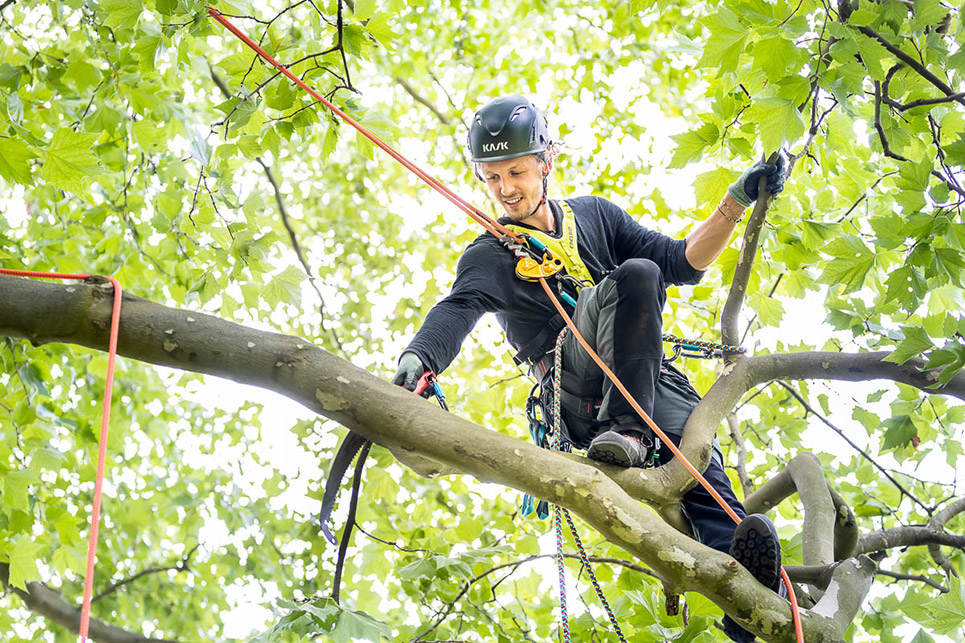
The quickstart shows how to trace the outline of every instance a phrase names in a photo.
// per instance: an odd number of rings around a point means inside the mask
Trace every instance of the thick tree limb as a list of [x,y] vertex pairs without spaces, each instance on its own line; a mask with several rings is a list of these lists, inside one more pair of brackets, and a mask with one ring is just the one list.
[[803,560],[805,565],[830,565],[835,559],[833,536],[836,526],[836,513],[820,461],[812,453],[800,453],[790,460],[785,468],[745,500],[745,507],[750,514],[773,507],[796,491],[802,502],[805,514],[803,538]]
[[951,534],[942,530],[932,528],[926,525],[910,525],[863,534],[858,538],[857,553],[864,554],[900,547],[932,545],[943,545],[965,550],[965,535]]
[[[940,511],[931,517],[927,525],[932,529],[943,530],[946,524],[953,518],[965,510],[965,498],[959,498],[949,504]],[[942,553],[939,544],[930,544],[928,547],[930,555],[937,564],[949,575],[957,576],[958,574],[951,561]]]
[[[151,363],[218,376],[281,393],[400,455],[416,454],[425,461],[435,461],[483,481],[509,486],[571,509],[609,541],[644,562],[658,577],[680,591],[696,591],[708,597],[748,629],[767,640],[782,643],[793,639],[788,603],[763,586],[730,557],[684,537],[625,492],[615,481],[647,491],[667,504],[674,495],[668,487],[668,465],[648,472],[595,466],[582,457],[555,453],[509,436],[485,430],[364,371],[299,338],[255,330],[203,314],[168,308],[131,296],[124,297],[118,354]],[[107,344],[112,294],[110,286],[83,284],[59,285],[3,276],[0,280],[0,335],[29,339],[35,343],[66,342],[103,350]],[[839,639],[837,612],[802,613],[808,643]],[[709,457],[710,439],[706,435],[705,448]],[[617,474],[611,478],[600,469]]]
[[[941,370],[922,370],[925,362],[919,359],[909,360],[901,365],[883,361],[890,352],[846,353],[810,352],[763,355],[750,357],[740,356],[725,367],[720,376],[688,419],[681,444],[681,450],[698,468],[706,467],[709,461],[711,441],[720,424],[750,388],[766,382],[783,379],[825,379],[847,381],[866,381],[876,379],[887,379],[904,383],[931,394],[946,394],[965,400],[965,371],[957,373],[945,386],[934,388]],[[690,475],[680,463],[674,461],[658,469],[672,489],[686,489],[693,485]]]
[[842,637],[852,622],[870,588],[876,572],[876,566],[872,560],[866,556],[860,556],[842,562],[836,567],[824,595],[810,611],[831,618],[835,625],[835,631]]
[[[28,609],[65,628],[75,634],[79,633],[81,610],[70,604],[57,592],[38,582],[30,582],[26,584],[28,592],[8,585],[9,575],[9,566],[5,563],[0,563],[0,585],[20,598]],[[149,638],[117,627],[91,617],[89,624],[89,638],[99,643],[178,643],[171,640]]]

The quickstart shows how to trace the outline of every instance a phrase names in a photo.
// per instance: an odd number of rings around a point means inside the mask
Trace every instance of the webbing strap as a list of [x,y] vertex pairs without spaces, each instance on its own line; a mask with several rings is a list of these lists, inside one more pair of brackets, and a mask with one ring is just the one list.
[[[106,449],[108,440],[113,378],[118,337],[122,292],[119,282],[111,277],[104,277],[113,284],[114,294],[108,352],[108,364],[103,402],[101,429],[90,525],[89,539],[79,633],[81,643],[85,643],[88,635],[94,571],[101,505],[103,480],[105,471]],[[4,269],[0,269],[0,274],[32,278],[84,280],[91,276],[86,274],[58,273]]]

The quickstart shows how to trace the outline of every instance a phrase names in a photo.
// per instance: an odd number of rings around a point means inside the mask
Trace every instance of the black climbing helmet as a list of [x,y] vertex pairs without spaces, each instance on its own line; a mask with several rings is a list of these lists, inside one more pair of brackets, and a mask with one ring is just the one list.
[[471,156],[471,161],[475,163],[507,160],[531,154],[543,153],[551,143],[546,119],[539,110],[528,98],[518,95],[511,95],[494,99],[476,112],[471,123],[468,138],[468,146]]

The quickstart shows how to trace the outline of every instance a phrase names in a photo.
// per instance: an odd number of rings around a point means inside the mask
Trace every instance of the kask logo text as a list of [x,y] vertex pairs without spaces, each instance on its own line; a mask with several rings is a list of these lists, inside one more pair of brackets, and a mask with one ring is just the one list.
[[508,142],[499,142],[497,143],[491,143],[483,144],[483,152],[504,151],[508,151]]

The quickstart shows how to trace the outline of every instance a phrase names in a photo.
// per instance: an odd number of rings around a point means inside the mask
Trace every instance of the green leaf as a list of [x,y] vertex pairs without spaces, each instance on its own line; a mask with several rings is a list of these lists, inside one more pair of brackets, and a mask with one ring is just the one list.
[[376,0],[356,0],[354,8],[354,16],[360,21],[364,21],[370,18],[376,9]]
[[882,446],[882,450],[900,449],[912,443],[913,438],[917,437],[918,431],[914,423],[908,415],[902,415],[886,419],[883,424],[885,428],[884,438]]
[[133,28],[136,24],[143,8],[141,0],[100,0],[99,4],[101,9],[107,12],[107,17],[104,21],[106,25],[116,28]]
[[96,134],[77,133],[65,128],[57,129],[46,152],[46,159],[42,168],[41,177],[56,187],[78,195],[84,192],[89,179],[93,175],[98,175],[103,173],[95,156],[89,150],[99,135]]
[[949,165],[965,165],[965,135],[960,135],[954,142],[945,144],[943,145],[943,149],[946,155],[946,160]]
[[719,168],[698,175],[694,183],[694,189],[698,208],[705,204],[715,203],[726,191],[728,187],[741,173],[733,171],[723,168]]
[[903,330],[905,338],[891,354],[884,358],[885,361],[901,364],[905,363],[910,358],[915,357],[935,346],[923,328],[914,326],[906,326]]
[[704,52],[697,66],[703,68],[716,68],[723,72],[731,72],[737,69],[741,52],[745,43],[747,30],[740,22],[734,13],[726,9],[722,9],[706,19],[703,23],[712,31],[704,47]]
[[334,643],[347,643],[353,640],[360,640],[378,643],[384,638],[391,637],[391,628],[385,624],[363,613],[343,609],[339,616],[337,624],[331,634],[332,639]]
[[933,27],[945,18],[948,11],[939,0],[914,0],[912,15],[912,23],[914,31],[920,33],[929,27]]
[[26,583],[40,579],[40,575],[37,567],[38,553],[44,549],[43,545],[27,536],[22,536],[9,553],[9,584],[13,587],[26,591]]
[[25,512],[30,512],[28,489],[30,483],[34,481],[35,475],[28,471],[17,471],[6,473],[3,477],[3,506],[10,511],[17,510]]
[[799,51],[794,42],[780,35],[776,35],[759,41],[754,46],[752,57],[756,67],[761,68],[769,78],[779,79],[784,76],[788,66],[793,62]]
[[[957,630],[960,631],[965,621],[965,589],[959,577],[953,576],[947,579],[950,591],[933,600],[923,603],[920,608],[913,611],[910,615],[923,626],[941,635],[949,634]],[[906,611],[903,606],[902,610]]]
[[885,299],[886,303],[893,300],[898,300],[905,310],[912,311],[917,308],[928,291],[928,283],[918,269],[907,265],[891,272],[886,281],[887,289]]
[[86,553],[73,547],[65,546],[60,546],[54,553],[52,559],[53,566],[58,572],[63,573],[69,570],[73,572],[79,576],[83,576],[86,570]]
[[756,100],[745,112],[746,119],[750,122],[755,124],[765,151],[770,152],[776,151],[786,143],[790,144],[796,141],[803,133],[805,129],[805,124],[794,102],[784,98],[773,97]]
[[868,273],[874,265],[876,257],[858,237],[847,235],[834,241],[823,250],[837,258],[826,263],[821,276],[822,282],[831,285],[844,285],[843,295],[861,288]]
[[34,149],[20,140],[12,138],[1,138],[0,143],[0,174],[5,180],[31,186],[33,182],[31,174],[30,160],[38,156]]
[[668,167],[673,168],[682,168],[692,161],[700,158],[706,148],[716,142],[719,137],[719,130],[715,125],[705,124],[695,131],[677,135],[671,137],[677,144],[673,157]]

